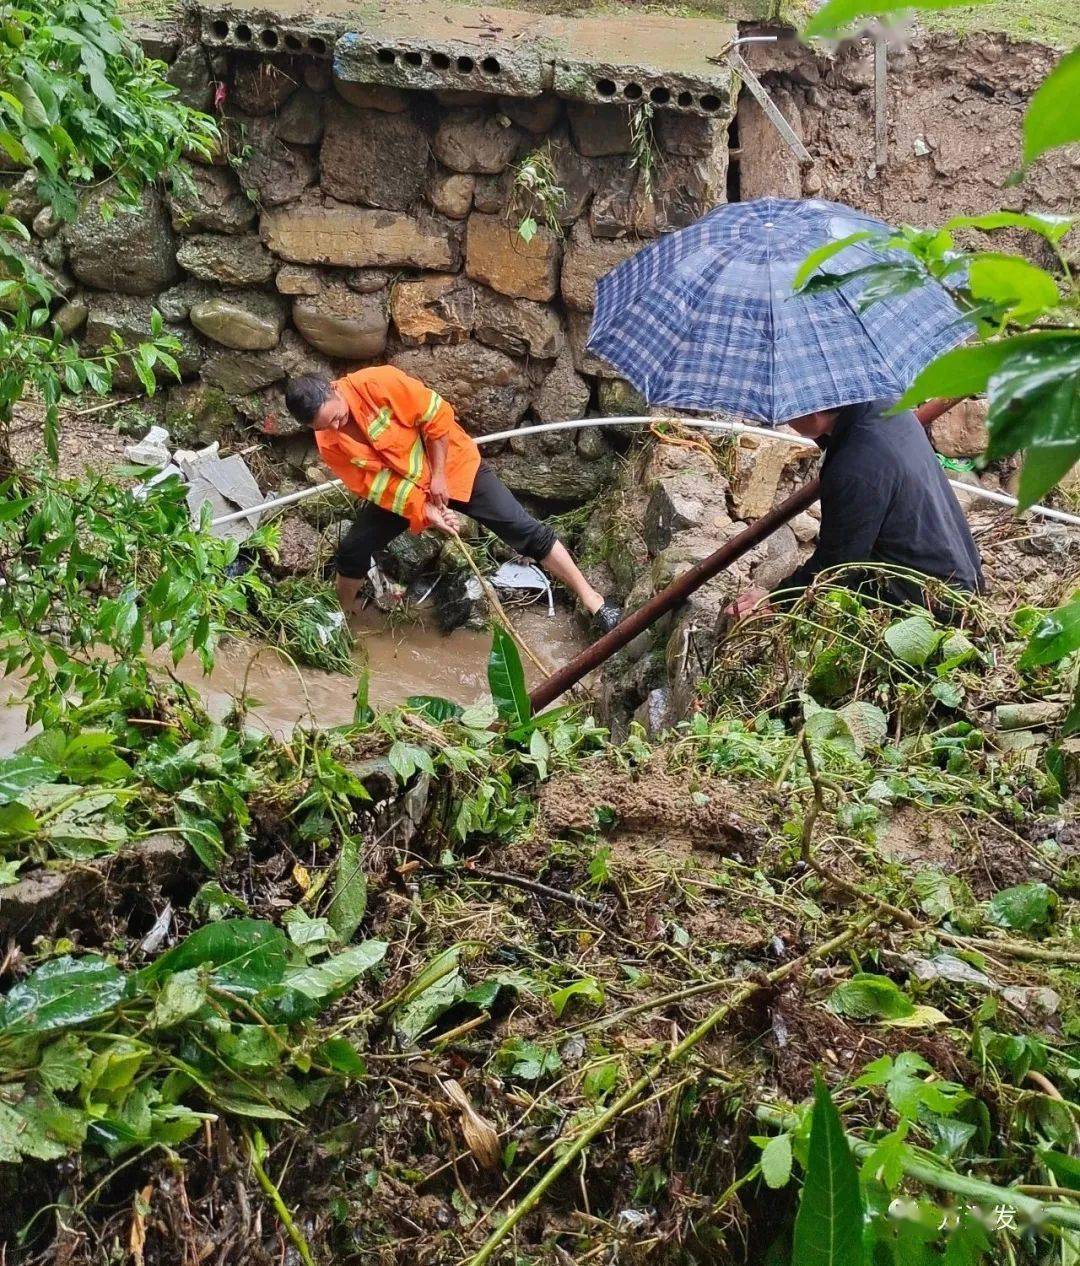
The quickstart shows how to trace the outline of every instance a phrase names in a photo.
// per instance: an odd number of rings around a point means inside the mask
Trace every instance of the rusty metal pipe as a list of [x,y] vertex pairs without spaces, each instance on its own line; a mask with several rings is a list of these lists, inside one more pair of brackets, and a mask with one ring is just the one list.
[[[820,496],[821,480],[815,477],[710,555],[684,573],[564,666],[539,683],[530,693],[530,702],[534,713],[543,709],[707,582],[816,501]],[[926,427],[959,401],[955,399],[929,401],[915,411],[919,421]]]

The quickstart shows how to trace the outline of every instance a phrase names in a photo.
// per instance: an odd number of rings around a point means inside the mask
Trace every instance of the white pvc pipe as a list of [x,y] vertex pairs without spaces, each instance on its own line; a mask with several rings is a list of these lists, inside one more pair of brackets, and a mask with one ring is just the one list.
[[[481,445],[537,434],[571,429],[622,424],[643,425],[666,422],[697,429],[713,430],[734,435],[749,434],[816,449],[816,442],[796,434],[738,422],[648,415],[590,418],[542,424],[508,430],[475,438],[476,444]],[[336,479],[264,502],[260,505],[221,516],[211,521],[211,526],[219,526],[290,505],[310,497],[343,485],[341,480]],[[1018,507],[1017,499],[1007,494],[949,479],[951,487],[969,495],[1014,508]],[[1039,504],[1029,507],[1026,512],[1080,528],[1080,516]]]

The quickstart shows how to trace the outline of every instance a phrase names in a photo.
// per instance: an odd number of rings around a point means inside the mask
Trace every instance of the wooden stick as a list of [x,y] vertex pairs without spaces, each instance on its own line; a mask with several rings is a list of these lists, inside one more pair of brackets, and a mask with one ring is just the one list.
[[538,657],[523,639],[511,622],[494,589],[478,567],[470,549],[455,530],[449,534],[469,567],[478,580],[487,599],[496,615],[514,641],[540,671],[547,675],[551,675],[552,668]]

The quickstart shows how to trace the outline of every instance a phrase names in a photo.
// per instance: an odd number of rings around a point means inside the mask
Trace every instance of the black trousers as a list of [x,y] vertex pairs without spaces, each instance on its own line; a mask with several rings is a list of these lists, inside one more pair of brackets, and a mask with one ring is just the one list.
[[[451,508],[474,519],[489,529],[512,549],[539,562],[550,553],[557,539],[553,529],[532,517],[498,478],[489,463],[482,461],[476,476],[471,496],[467,502],[450,501]],[[371,503],[365,503],[360,509],[352,526],[340,543],[335,558],[336,571],[341,577],[360,580],[368,574],[374,553],[384,549],[408,527],[404,518]]]

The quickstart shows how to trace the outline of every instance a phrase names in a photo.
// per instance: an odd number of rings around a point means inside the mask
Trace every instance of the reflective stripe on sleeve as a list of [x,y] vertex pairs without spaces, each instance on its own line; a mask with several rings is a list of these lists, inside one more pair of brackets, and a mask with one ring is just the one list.
[[374,418],[367,426],[367,434],[371,440],[376,440],[387,430],[390,425],[391,419],[391,412],[389,408],[384,406],[378,412]]
[[426,424],[432,421],[443,403],[442,399],[433,389],[430,394],[430,401],[420,420],[421,425]]

